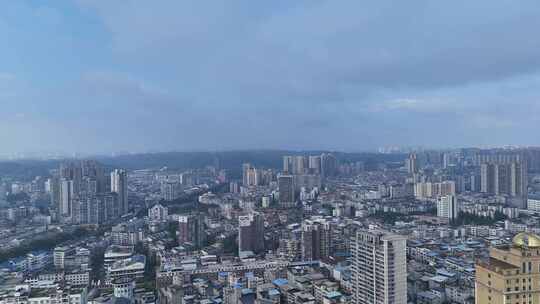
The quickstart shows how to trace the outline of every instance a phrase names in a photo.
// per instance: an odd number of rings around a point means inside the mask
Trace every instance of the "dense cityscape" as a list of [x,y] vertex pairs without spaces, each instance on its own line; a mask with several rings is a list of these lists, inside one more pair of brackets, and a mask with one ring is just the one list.
[[540,124],[540,1],[488,1],[229,0],[9,0],[0,2],[0,279],[0,304],[540,304],[540,142],[535,131]]
[[469,148],[442,151],[420,150],[407,153],[390,152],[352,155],[328,152],[318,154],[297,152],[281,155],[273,168],[256,163],[272,163],[261,156],[254,162],[244,162],[237,168],[225,168],[219,153],[214,153],[208,164],[198,168],[176,169],[166,166],[136,169],[117,168],[92,160],[61,160],[43,176],[7,174],[0,177],[0,235],[3,246],[0,252],[0,303],[49,303],[98,304],[117,303],[265,303],[515,303],[537,303],[540,267],[540,148],[506,148],[485,150]]

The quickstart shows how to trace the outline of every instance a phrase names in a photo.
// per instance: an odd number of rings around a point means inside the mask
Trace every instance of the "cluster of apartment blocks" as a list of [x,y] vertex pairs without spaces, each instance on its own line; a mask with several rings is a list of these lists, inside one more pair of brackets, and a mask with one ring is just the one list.
[[[265,259],[261,260],[253,256],[240,254],[241,261],[220,261],[219,257],[208,255],[179,258],[179,256],[171,256],[164,253],[158,254],[161,267],[157,275],[160,299],[166,303],[174,302],[174,297],[181,297],[188,303],[194,299],[200,301],[206,298],[211,304],[218,297],[223,299],[224,303],[244,303],[250,299],[258,303],[406,303],[407,296],[406,283],[407,279],[406,264],[406,237],[376,230],[353,229],[348,236],[349,250],[340,244],[345,235],[335,239],[339,232],[332,229],[330,223],[320,219],[314,219],[305,222],[299,227],[300,241],[298,252],[289,256],[290,260],[284,255],[274,256],[268,253]],[[334,247],[353,253],[350,258],[351,266],[346,266],[345,258],[340,262],[320,262],[335,254]],[[382,281],[386,282],[370,290],[361,288]],[[200,285],[205,285],[204,293],[198,292]],[[367,265],[366,261],[378,261]],[[369,276],[376,272],[378,276]],[[216,290],[210,292],[208,288]]]
[[125,170],[117,169],[113,170],[109,175],[106,174],[102,165],[95,161],[88,160],[84,160],[79,162],[70,162],[61,164],[60,168],[54,172],[52,177],[48,180],[46,187],[51,195],[52,209],[55,221],[66,223],[81,224],[93,224],[97,225],[117,219],[129,211],[128,196],[128,176]]
[[88,291],[86,287],[63,285],[56,284],[45,288],[33,288],[26,284],[14,286],[4,286],[4,290],[0,290],[0,304],[61,304],[65,303],[74,304],[84,304],[88,303]]

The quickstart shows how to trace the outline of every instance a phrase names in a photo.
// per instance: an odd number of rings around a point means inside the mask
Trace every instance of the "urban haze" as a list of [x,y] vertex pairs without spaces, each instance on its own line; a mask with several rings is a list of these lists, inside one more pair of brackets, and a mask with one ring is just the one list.
[[0,2],[0,304],[540,304],[540,138],[536,134],[540,113],[540,3],[536,1],[353,1],[305,0],[245,1],[20,0]]

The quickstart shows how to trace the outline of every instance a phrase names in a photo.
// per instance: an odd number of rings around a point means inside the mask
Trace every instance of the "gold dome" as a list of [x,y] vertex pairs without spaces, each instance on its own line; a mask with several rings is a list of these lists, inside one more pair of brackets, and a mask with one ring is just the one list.
[[532,233],[524,232],[520,232],[522,233],[519,233],[515,236],[514,237],[512,241],[515,246],[523,247],[526,246],[530,248],[531,247],[540,247],[540,236],[537,235]]

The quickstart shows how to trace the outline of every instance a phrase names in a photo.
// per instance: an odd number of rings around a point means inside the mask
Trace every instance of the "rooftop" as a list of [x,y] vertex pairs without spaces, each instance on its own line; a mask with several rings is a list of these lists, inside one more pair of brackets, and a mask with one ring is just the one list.
[[479,266],[488,269],[495,272],[500,272],[506,270],[510,270],[519,269],[519,267],[513,265],[503,261],[490,257],[489,262],[487,263],[480,262],[476,264]]

